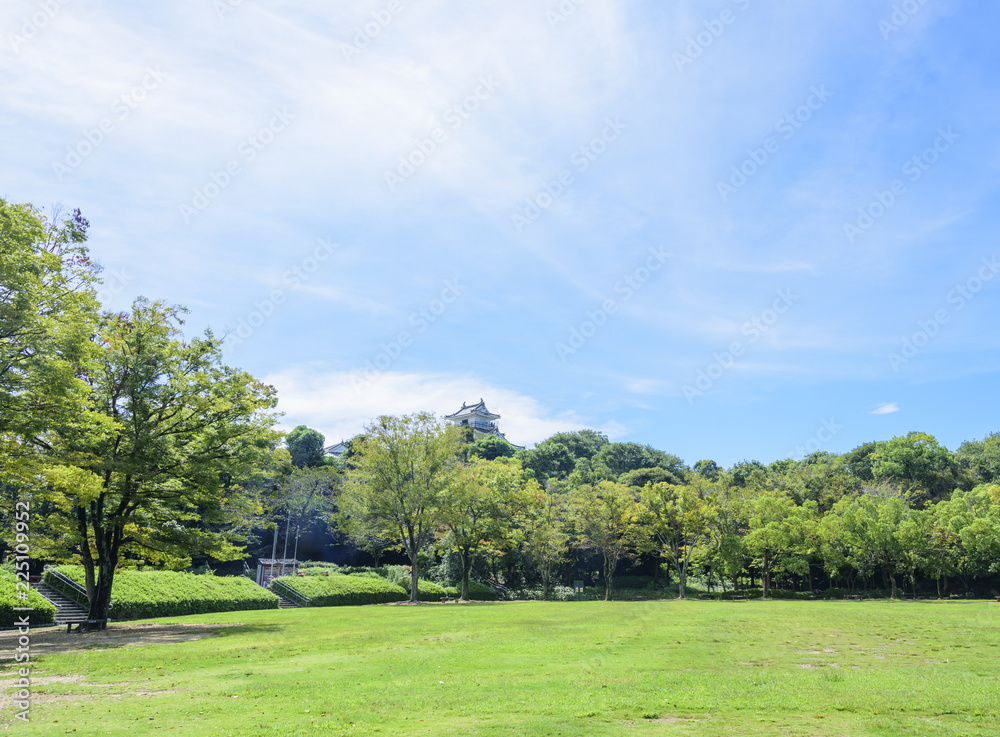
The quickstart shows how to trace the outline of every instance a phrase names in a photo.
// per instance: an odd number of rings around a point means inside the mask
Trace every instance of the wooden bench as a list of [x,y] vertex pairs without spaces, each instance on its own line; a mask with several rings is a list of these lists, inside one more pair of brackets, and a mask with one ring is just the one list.
[[647,597],[642,595],[639,595],[630,597],[631,602],[632,601],[643,601],[647,600]]
[[844,597],[846,601],[847,600],[859,601],[863,600],[863,596],[861,595],[849,595]]
[[700,600],[715,600],[715,596],[713,594],[707,593],[701,593],[697,595]]
[[733,601],[746,601],[747,597],[744,595],[735,595],[731,597],[732,602]]
[[67,634],[72,631],[75,624],[77,628],[76,632],[82,632],[94,630],[106,630],[108,619],[79,619],[77,620],[67,620]]
[[1000,596],[997,596],[995,597],[997,602],[1000,603]]
[[445,596],[441,596],[441,603],[447,603],[456,601],[456,599],[452,597]]

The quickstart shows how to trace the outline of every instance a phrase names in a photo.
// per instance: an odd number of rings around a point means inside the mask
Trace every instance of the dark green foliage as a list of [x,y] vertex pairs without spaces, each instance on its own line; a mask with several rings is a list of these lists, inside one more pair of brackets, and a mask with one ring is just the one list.
[[[498,597],[495,591],[488,585],[473,581],[470,581],[468,587],[468,596],[469,600],[480,601],[496,601]],[[454,598],[459,598],[461,591],[461,586],[444,587],[445,595]]]
[[649,484],[653,484],[663,482],[673,484],[683,484],[684,480],[683,476],[679,476],[666,469],[657,467],[651,468],[642,468],[624,473],[619,477],[618,481],[631,487],[642,488]]
[[693,472],[712,481],[717,481],[723,471],[714,460],[699,460],[693,465]]
[[306,468],[319,466],[323,464],[323,458],[324,436],[319,432],[304,425],[300,425],[291,431],[286,439],[286,445],[292,458],[292,464],[299,468]]
[[648,445],[641,445],[637,443],[621,443],[617,442],[604,445],[594,457],[594,461],[608,467],[615,476],[639,469],[658,467],[666,470],[679,478],[683,478],[687,470],[680,458],[656,449]]
[[548,441],[538,444],[533,450],[521,451],[518,455],[521,459],[523,468],[530,471],[535,479],[542,483],[551,478],[567,478],[574,468],[576,461],[564,444]]
[[874,477],[872,471],[872,462],[871,455],[882,446],[885,442],[867,442],[855,448],[845,455],[849,473],[855,478],[861,481],[873,481]]
[[[112,606],[108,616],[115,620],[129,620],[206,613],[278,608],[279,600],[275,595],[263,589],[244,576],[220,577],[170,571],[126,571],[116,573],[111,598]],[[86,608],[86,603],[76,591],[70,589],[47,571],[44,576],[47,582]],[[58,571],[80,585],[84,585],[84,570],[77,566],[59,566]]]
[[925,498],[941,499],[962,485],[958,464],[950,452],[938,443],[934,437],[925,433],[911,432],[906,435],[893,438],[871,454],[871,468],[875,481],[894,485]]
[[492,434],[483,436],[468,446],[468,454],[470,458],[481,458],[487,460],[493,460],[499,457],[513,457],[516,452],[513,446],[508,442],[502,438]]
[[33,607],[32,611],[28,613],[30,625],[39,625],[50,624],[55,621],[56,609],[51,603],[31,588],[26,600],[19,598],[17,589],[15,576],[6,572],[0,572],[0,627],[12,627],[26,612],[15,612],[14,607]]
[[962,473],[968,475],[974,484],[994,482],[1000,481],[1000,433],[992,433],[981,441],[967,441],[961,444],[955,454],[956,460]]
[[653,576],[617,576],[614,578],[613,589],[643,589],[653,585],[654,581]]
[[733,485],[739,487],[744,487],[748,486],[756,474],[765,475],[767,470],[761,462],[754,460],[748,461],[744,460],[734,465],[729,471]]
[[[328,576],[287,576],[276,579],[309,599],[308,606],[318,607],[380,604],[408,600],[409,596],[402,587],[377,577],[351,576],[332,573]],[[418,590],[423,596],[423,587],[418,585]],[[437,593],[439,598],[444,593]]]
[[545,441],[564,445],[572,456],[577,460],[585,458],[590,459],[596,455],[600,449],[609,443],[608,437],[600,432],[588,429],[574,432],[560,432],[553,435]]

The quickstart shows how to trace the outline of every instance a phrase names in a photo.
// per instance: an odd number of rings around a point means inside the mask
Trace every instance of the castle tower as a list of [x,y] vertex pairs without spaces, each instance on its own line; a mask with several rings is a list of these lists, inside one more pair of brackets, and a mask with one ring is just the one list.
[[478,403],[471,405],[467,405],[463,402],[462,408],[454,414],[444,416],[444,419],[455,426],[471,428],[476,438],[488,435],[495,435],[504,440],[517,450],[521,450],[525,448],[511,443],[499,429],[498,423],[500,415],[492,413],[487,409],[482,397]]

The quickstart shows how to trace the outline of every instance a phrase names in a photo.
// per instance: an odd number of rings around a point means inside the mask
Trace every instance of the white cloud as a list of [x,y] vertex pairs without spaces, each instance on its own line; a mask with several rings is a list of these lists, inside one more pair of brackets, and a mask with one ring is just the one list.
[[[594,426],[594,422],[571,411],[554,413],[539,400],[516,391],[495,386],[471,376],[385,372],[367,382],[359,372],[340,371],[324,372],[292,367],[269,375],[262,380],[277,387],[280,399],[279,409],[285,413],[282,425],[288,428],[304,424],[322,431],[330,444],[349,438],[360,432],[379,415],[397,415],[425,411],[441,416],[457,411],[463,403],[473,403],[482,398],[491,411],[501,415],[500,429],[512,443],[531,446],[560,431],[570,431]],[[611,438],[621,437],[627,430],[613,420],[596,427]]]
[[882,403],[879,407],[872,411],[872,414],[880,415],[894,413],[899,411],[899,406],[895,403]]

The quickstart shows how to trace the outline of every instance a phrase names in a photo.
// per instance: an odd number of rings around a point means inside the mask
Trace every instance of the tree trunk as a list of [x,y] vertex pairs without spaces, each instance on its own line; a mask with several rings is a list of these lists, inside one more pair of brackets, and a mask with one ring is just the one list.
[[605,596],[605,601],[610,601],[610,597],[614,572],[617,562],[605,554],[604,559]]
[[467,552],[459,551],[459,553],[462,565],[462,580],[460,596],[460,601],[468,601],[468,589],[471,564],[470,557]]
[[418,594],[418,566],[416,556],[411,556],[411,587],[410,594],[411,592],[410,601],[412,603],[419,603]]
[[770,575],[768,565],[769,562],[767,552],[765,550],[763,559],[762,576],[763,599],[767,599],[770,580]]
[[894,573],[890,573],[889,576],[891,584],[891,598],[894,599],[898,598],[897,580]]

